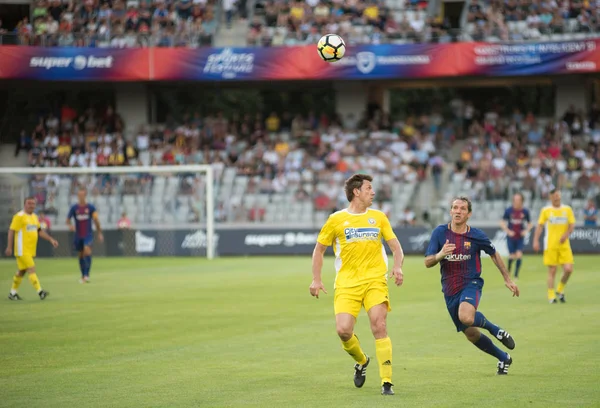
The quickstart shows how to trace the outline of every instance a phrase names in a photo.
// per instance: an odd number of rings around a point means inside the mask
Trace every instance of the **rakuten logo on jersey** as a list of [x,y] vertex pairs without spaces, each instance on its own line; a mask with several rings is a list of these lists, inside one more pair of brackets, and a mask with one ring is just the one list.
[[453,254],[445,256],[445,259],[450,262],[456,262],[467,261],[471,259],[471,255],[469,254]]
[[32,57],[30,60],[29,66],[33,68],[43,68],[48,70],[56,68],[68,68],[72,66],[75,70],[82,70],[88,68],[105,69],[109,69],[113,67],[114,58],[112,56],[100,57],[78,55],[74,57]]

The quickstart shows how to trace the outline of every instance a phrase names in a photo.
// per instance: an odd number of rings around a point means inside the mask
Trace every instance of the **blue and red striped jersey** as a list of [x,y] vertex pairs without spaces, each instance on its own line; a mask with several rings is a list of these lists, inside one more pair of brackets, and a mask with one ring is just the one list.
[[516,239],[523,238],[522,234],[525,229],[525,226],[531,222],[529,210],[525,208],[519,209],[515,209],[513,206],[506,208],[503,218],[508,224],[508,229],[513,231],[516,235],[512,239]]
[[465,233],[459,234],[452,231],[449,224],[439,225],[432,233],[425,256],[435,255],[441,250],[447,240],[457,246],[451,255],[446,256],[440,263],[440,267],[442,290],[445,295],[450,296],[457,294],[466,286],[468,282],[475,280],[483,286],[483,280],[481,277],[481,250],[490,255],[496,254],[496,250],[492,243],[485,233],[479,229],[468,226]]
[[67,219],[73,218],[75,222],[75,229],[76,237],[81,238],[85,238],[93,236],[92,223],[93,216],[96,212],[96,209],[94,205],[90,204],[81,205],[77,204],[72,205],[68,214]]

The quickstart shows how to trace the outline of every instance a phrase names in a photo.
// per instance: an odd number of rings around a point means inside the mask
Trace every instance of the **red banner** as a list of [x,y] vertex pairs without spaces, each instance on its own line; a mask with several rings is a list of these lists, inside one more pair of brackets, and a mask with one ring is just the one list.
[[511,76],[560,74],[598,72],[600,65],[600,40],[590,40],[541,43],[505,44],[473,43],[390,45],[367,45],[348,47],[346,57],[335,63],[326,63],[320,59],[315,46],[252,48],[203,48],[197,49],[173,48],[117,49],[75,48],[46,48],[5,46],[0,48],[0,78],[70,81],[154,81],[185,80],[208,81],[328,80],[431,78],[465,76]]

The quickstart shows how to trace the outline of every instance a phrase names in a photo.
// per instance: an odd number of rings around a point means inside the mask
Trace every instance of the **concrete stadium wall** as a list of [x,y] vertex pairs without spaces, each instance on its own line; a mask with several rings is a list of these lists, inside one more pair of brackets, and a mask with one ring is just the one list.
[[135,136],[141,125],[149,124],[150,120],[148,112],[149,110],[149,93],[146,84],[142,83],[125,83],[117,86],[115,94],[116,102],[116,110],[122,117],[126,127],[126,134],[130,136]]
[[588,94],[589,92],[586,85],[586,79],[580,76],[569,76],[565,77],[557,77],[554,82],[555,84],[555,117],[560,118],[571,105],[575,106],[576,110],[580,109],[587,113]]

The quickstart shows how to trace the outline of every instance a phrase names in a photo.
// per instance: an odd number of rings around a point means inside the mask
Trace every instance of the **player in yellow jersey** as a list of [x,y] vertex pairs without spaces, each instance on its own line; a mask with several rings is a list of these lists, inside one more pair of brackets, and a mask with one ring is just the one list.
[[366,379],[366,370],[371,360],[362,350],[358,339],[354,333],[354,326],[358,315],[363,305],[367,312],[375,342],[383,395],[393,395],[392,372],[392,345],[387,333],[386,324],[387,313],[391,310],[387,285],[388,258],[382,242],[382,238],[386,241],[393,253],[394,262],[392,272],[396,285],[400,286],[403,282],[402,267],[404,256],[401,246],[392,229],[389,220],[383,212],[369,208],[372,204],[375,193],[372,186],[372,176],[356,173],[345,182],[345,193],[350,203],[348,207],[331,215],[321,230],[312,257],[313,280],[309,289],[312,296],[318,297],[321,290],[327,294],[321,278],[321,274],[325,252],[328,246],[334,246],[336,275],[334,290],[334,308],[336,319],[336,329],[344,350],[355,360],[354,384],[358,388],[362,387]]
[[[573,270],[574,260],[569,239],[570,235],[573,231],[576,220],[571,206],[561,204],[561,194],[559,190],[553,189],[550,193],[551,206],[543,208],[540,214],[533,241],[533,248],[537,253],[540,249],[539,240],[542,228],[545,229],[543,261],[548,268],[548,299],[550,303],[557,303],[556,297],[563,303],[565,302],[564,289],[567,282]],[[563,273],[555,293],[554,287],[556,271],[558,265],[562,265]]]
[[42,289],[38,278],[36,274],[34,259],[36,255],[38,236],[49,241],[56,249],[58,242],[42,229],[37,216],[34,212],[36,205],[36,200],[32,197],[27,197],[24,202],[24,208],[13,216],[11,224],[8,233],[7,247],[5,251],[7,256],[13,255],[13,247],[18,269],[13,279],[13,283],[8,298],[11,300],[22,300],[17,291],[26,272],[29,272],[29,280],[37,292],[41,300],[45,299],[49,293]]

